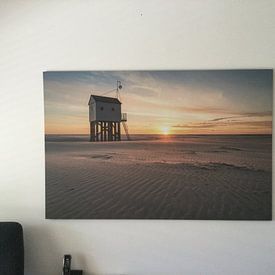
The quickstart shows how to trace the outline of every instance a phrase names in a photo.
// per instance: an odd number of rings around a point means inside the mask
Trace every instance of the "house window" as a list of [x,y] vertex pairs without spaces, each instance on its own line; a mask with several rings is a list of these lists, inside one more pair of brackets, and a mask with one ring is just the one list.
[[112,111],[115,111],[115,108],[113,106]]
[[99,109],[102,111],[105,109],[102,107]]

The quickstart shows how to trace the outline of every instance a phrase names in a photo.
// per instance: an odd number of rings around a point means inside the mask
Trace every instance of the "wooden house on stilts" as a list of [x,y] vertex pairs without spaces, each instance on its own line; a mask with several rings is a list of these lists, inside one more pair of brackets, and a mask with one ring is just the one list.
[[117,98],[107,97],[103,96],[91,95],[88,105],[89,105],[89,111],[90,133],[90,142],[105,141],[121,141],[121,122],[123,126],[128,140],[130,139],[126,122],[127,120],[127,113],[121,113],[121,101]]

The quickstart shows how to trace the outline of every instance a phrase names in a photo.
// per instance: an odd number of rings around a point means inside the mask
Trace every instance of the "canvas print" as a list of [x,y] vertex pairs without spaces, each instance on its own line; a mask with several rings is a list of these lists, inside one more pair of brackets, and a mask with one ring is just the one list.
[[269,220],[272,216],[272,119],[273,71],[268,69],[251,69],[243,70],[112,71],[52,71],[44,72],[46,195],[46,218],[53,219],[173,219],[232,220]]

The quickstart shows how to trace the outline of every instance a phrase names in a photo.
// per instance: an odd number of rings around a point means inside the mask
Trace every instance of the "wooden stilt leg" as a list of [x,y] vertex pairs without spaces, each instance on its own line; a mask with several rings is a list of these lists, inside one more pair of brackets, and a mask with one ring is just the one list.
[[95,141],[95,122],[90,122],[90,141],[93,142]]
[[108,141],[111,141],[111,122],[108,122]]
[[117,123],[113,122],[112,134],[113,140],[114,142],[116,140],[115,136],[116,128],[116,124]]
[[95,122],[95,127],[96,125],[95,129],[96,127],[95,136],[96,141],[99,141],[99,131],[98,122]]
[[90,122],[90,141],[92,141],[92,122]]
[[106,140],[106,122],[103,122],[103,132],[104,138],[103,138],[105,142]]
[[103,122],[100,122],[100,140],[103,141],[103,126],[102,128]]
[[106,136],[106,140],[107,142],[109,138],[108,135],[108,129],[109,125],[108,127],[108,122],[105,122],[105,128]]
[[115,124],[116,123],[112,122],[112,141],[116,140],[115,139],[114,134],[114,132],[115,128],[114,130]]
[[121,138],[121,125],[119,121],[118,126],[118,139],[120,142]]
[[114,140],[117,141],[117,122],[115,122],[114,125]]

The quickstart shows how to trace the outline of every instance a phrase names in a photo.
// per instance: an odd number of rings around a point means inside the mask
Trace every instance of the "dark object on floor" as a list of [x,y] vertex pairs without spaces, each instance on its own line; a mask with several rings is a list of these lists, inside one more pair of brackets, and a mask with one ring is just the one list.
[[72,256],[68,254],[66,254],[65,256],[64,254],[63,261],[63,275],[83,275],[83,271],[81,270],[71,270],[71,264]]
[[24,254],[23,235],[23,231],[22,227],[19,223],[13,222],[0,222],[0,274],[11,275],[24,275]]
[[64,255],[63,262],[63,275],[70,275],[71,273],[71,257],[72,259],[71,255]]

